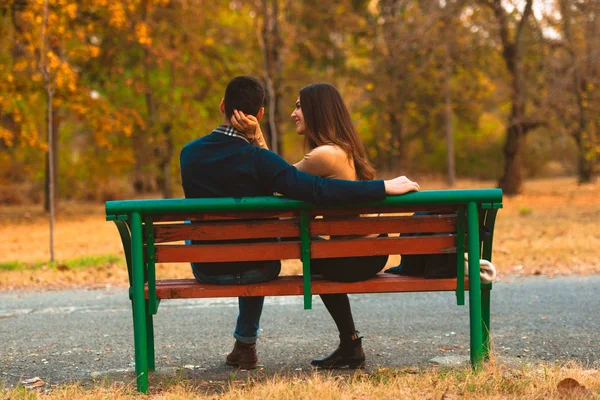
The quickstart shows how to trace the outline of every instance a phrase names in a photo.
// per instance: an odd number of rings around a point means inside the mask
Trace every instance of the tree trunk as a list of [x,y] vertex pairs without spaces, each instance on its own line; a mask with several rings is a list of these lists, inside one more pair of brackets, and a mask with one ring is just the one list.
[[455,165],[454,140],[453,130],[452,113],[451,90],[451,64],[452,60],[450,56],[450,47],[448,42],[446,41],[444,69],[444,93],[445,97],[444,118],[446,135],[447,153],[447,186],[454,187],[456,178]]
[[[44,201],[44,210],[49,213],[51,206],[51,198],[53,204],[58,196],[56,185],[58,174],[58,145],[59,119],[56,111],[53,106],[52,99],[53,95],[46,93],[47,99],[47,107],[49,107],[49,113],[46,118],[48,133],[48,150],[46,154],[45,167]],[[51,168],[50,159],[52,159],[52,166]]]
[[518,126],[514,125],[507,129],[507,136],[503,151],[504,157],[504,172],[502,177],[498,183],[499,187],[507,194],[516,194],[522,192],[523,186],[523,178],[521,154],[522,142],[523,135],[518,132]]
[[[146,125],[144,130],[136,130],[132,136],[132,142],[134,155],[133,188],[137,194],[154,191],[155,187],[156,176],[154,166],[156,165],[153,161],[154,155],[152,142],[154,133],[156,129],[156,106],[152,87],[150,81],[151,56],[146,46],[140,44],[142,55],[142,79],[144,87],[144,95],[147,115],[145,121]],[[147,23],[148,15],[148,6],[147,1],[143,1],[141,5],[141,20]]]
[[[596,58],[592,52],[591,41],[595,37],[594,26],[586,25],[584,38],[586,42],[585,60],[578,59],[576,52],[576,46],[571,27],[571,7],[570,2],[564,0],[560,1],[561,19],[563,23],[564,36],[568,45],[568,50],[572,80],[572,90],[576,100],[577,110],[575,126],[572,130],[572,136],[576,143],[578,151],[577,164],[578,184],[592,183],[595,162],[594,137],[590,135],[593,122],[596,113],[590,110],[589,103],[591,96],[591,91],[586,81],[594,81],[594,71],[592,64]],[[589,13],[590,11],[583,9]]]
[[174,150],[174,147],[172,135],[172,123],[166,123],[163,127],[163,132],[162,132],[164,140],[161,143],[161,148],[156,150],[159,170],[157,182],[164,198],[169,198],[173,196],[172,187],[172,177],[170,168]]
[[383,72],[385,84],[382,88],[387,108],[388,122],[388,128],[391,135],[389,139],[389,146],[388,169],[395,172],[402,171],[406,165],[404,121],[403,123],[407,80],[406,67],[398,60],[402,60],[402,42],[407,38],[401,38],[397,28],[403,23],[399,17],[407,5],[399,0],[383,0],[380,5],[381,13],[384,22],[382,26],[382,38],[387,52]]
[[280,116],[281,82],[282,61],[281,52],[283,42],[280,31],[279,18],[279,0],[272,0],[269,5],[269,0],[263,0],[262,4],[263,24],[261,31],[260,42],[263,55],[263,61],[265,72],[265,79],[268,102],[268,123],[267,132],[270,140],[271,150],[283,156],[283,136],[280,129],[281,115]]
[[[394,112],[398,110],[394,110],[388,113],[389,119],[389,124],[391,136],[389,140],[390,144],[390,155],[388,168],[390,172],[396,172],[401,171],[405,168],[406,164],[403,123],[400,121],[398,115]],[[402,113],[398,114],[402,116]]]
[[[160,148],[156,150],[158,162],[159,187],[160,187],[164,198],[169,198],[173,196],[172,189],[172,179],[170,167],[174,151],[173,128],[173,124],[176,117],[175,93],[176,77],[176,68],[175,61],[171,60],[169,66],[169,81],[168,104],[169,110],[167,122],[162,124]],[[174,35],[170,36],[170,49],[176,51],[175,39]]]
[[507,129],[507,135],[504,147],[504,173],[497,185],[508,195],[514,195],[521,192],[523,188],[523,175],[521,154],[526,132],[532,128],[524,127],[526,96],[525,80],[521,64],[522,54],[522,35],[524,27],[532,11],[532,0],[527,0],[522,16],[518,23],[513,40],[510,39],[509,30],[509,19],[502,4],[502,0],[494,0],[491,5],[499,26],[499,33],[503,48],[502,54],[506,65],[511,77],[512,85],[511,103],[512,109]]
[[56,192],[55,188],[57,173],[57,130],[55,130],[55,124],[56,118],[54,118],[55,114],[53,106],[53,89],[48,85],[46,94],[47,96],[47,118],[46,118],[48,133],[48,150],[46,154],[46,191],[44,208],[49,214],[49,240],[50,262],[55,262],[54,245],[54,228],[55,214]]
[[594,164],[593,159],[590,159],[586,151],[578,150],[578,162],[577,166],[578,174],[578,183],[581,184],[591,183],[593,178]]

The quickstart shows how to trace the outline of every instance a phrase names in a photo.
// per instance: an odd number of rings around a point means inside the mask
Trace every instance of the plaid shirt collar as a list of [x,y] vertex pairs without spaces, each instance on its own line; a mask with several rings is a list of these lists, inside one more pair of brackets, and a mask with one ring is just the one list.
[[213,131],[228,136],[239,138],[249,143],[250,143],[248,139],[243,132],[241,132],[237,130],[232,126],[221,125]]

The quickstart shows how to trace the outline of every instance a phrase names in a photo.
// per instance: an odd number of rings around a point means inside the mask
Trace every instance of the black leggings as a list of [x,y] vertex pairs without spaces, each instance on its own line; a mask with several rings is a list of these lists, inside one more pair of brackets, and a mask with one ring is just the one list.
[[[318,259],[311,260],[311,273],[317,275],[321,275],[329,280],[341,282],[357,282],[366,280],[372,278],[384,268],[388,259],[388,255],[383,256],[352,257],[344,258]],[[347,294],[322,294],[320,296],[324,304],[334,320],[342,340],[350,337],[356,332],[348,296]]]

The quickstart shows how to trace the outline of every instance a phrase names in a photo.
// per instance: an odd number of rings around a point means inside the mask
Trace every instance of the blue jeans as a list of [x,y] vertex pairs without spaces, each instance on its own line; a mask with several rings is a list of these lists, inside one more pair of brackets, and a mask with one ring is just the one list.
[[[247,270],[242,272],[232,273],[220,275],[208,275],[204,273],[192,262],[192,270],[196,279],[200,282],[205,284],[226,285],[261,283],[270,281],[276,279],[280,272],[281,268],[280,263],[270,263],[266,266]],[[264,301],[264,296],[257,297],[238,297],[239,312],[234,333],[234,337],[240,342],[247,344],[252,344],[256,342],[260,319],[262,312]]]

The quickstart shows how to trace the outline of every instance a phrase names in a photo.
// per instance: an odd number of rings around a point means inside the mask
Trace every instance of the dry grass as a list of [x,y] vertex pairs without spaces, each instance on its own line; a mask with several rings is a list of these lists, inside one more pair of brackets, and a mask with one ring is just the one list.
[[[600,273],[600,184],[577,186],[573,178],[557,178],[527,182],[524,194],[504,199],[504,208],[498,215],[494,245],[494,262],[501,276],[512,275],[563,275]],[[47,218],[39,206],[1,206],[0,211],[0,289],[32,287],[55,288],[77,285],[126,285],[127,276],[123,261],[111,264],[95,265],[91,268],[56,268],[52,266],[5,271],[1,266],[11,262],[18,262],[36,264],[49,258]],[[123,254],[119,237],[113,224],[105,222],[103,204],[62,203],[58,213],[55,238],[56,259],[63,261],[92,256],[116,255],[122,258]],[[187,264],[158,265],[158,278],[177,277],[192,277]],[[493,187],[493,182],[460,180],[457,188]],[[284,261],[284,274],[300,273],[300,264],[298,260]],[[429,179],[420,179],[422,189],[435,189],[446,188],[442,182]],[[397,265],[400,256],[391,256],[388,265]]]
[[[226,400],[253,399],[441,399],[595,399],[600,395],[600,372],[596,370],[587,370],[574,365],[548,365],[513,368],[490,363],[478,374],[466,368],[444,369],[408,369],[396,370],[382,369],[370,374],[359,373],[348,376],[336,376],[315,372],[304,375],[267,377],[249,380],[231,380],[224,382],[207,382],[182,378],[164,382],[150,388],[149,395],[155,399],[221,399]],[[116,400],[146,397],[135,392],[134,386],[113,383],[85,388],[78,385],[69,385],[58,387],[43,386],[37,389],[20,388],[0,390],[0,397],[10,399],[100,399],[111,398]]]

